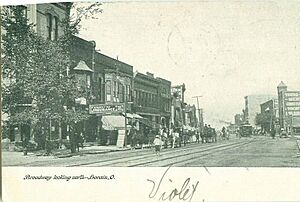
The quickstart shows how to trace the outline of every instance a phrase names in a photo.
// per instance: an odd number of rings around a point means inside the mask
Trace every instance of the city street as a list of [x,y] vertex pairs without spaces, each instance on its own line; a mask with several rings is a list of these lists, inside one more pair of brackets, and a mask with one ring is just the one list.
[[299,151],[295,138],[278,138],[272,139],[269,137],[256,136],[249,138],[243,138],[239,139],[233,136],[230,140],[220,140],[216,143],[199,144],[195,143],[189,144],[180,148],[173,148],[163,149],[160,156],[156,156],[154,150],[149,148],[132,150],[124,150],[113,152],[109,152],[97,154],[83,154],[66,158],[59,158],[51,156],[38,156],[32,155],[23,157],[21,152],[3,152],[3,166],[56,166],[71,167],[73,166],[112,167],[116,166],[121,167],[147,167],[156,166],[154,167],[175,166],[180,167],[185,166],[189,166],[230,167],[260,167],[264,166],[271,167],[295,167],[300,166],[300,158],[296,158]]

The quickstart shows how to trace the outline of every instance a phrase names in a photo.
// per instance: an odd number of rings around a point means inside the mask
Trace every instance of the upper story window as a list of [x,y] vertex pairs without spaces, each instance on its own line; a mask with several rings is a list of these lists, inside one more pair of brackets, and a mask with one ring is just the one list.
[[54,21],[53,26],[54,41],[55,40],[59,39],[58,38],[58,17],[56,16],[53,17],[53,23]]
[[117,83],[115,80],[113,83],[113,95],[115,99],[117,96],[118,89],[117,88]]
[[47,39],[50,40],[57,40],[58,38],[58,25],[59,21],[57,16],[53,16],[52,14],[48,13],[46,14],[47,22]]
[[106,82],[106,101],[111,101],[111,82],[112,81],[108,80]]
[[127,101],[131,101],[131,90],[130,85],[126,85],[126,97]]
[[102,80],[99,76],[98,81],[98,94],[97,92],[98,96],[98,99],[101,100],[102,100],[102,95],[103,91],[102,86]]
[[118,93],[119,101],[122,102],[124,101],[124,89],[123,85],[119,83],[118,86],[119,92]]

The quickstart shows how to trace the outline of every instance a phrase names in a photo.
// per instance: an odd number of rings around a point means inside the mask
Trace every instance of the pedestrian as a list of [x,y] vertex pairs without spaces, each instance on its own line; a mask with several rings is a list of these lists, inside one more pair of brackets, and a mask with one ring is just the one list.
[[172,148],[174,148],[174,132],[173,128],[170,128],[169,132],[170,146]]
[[208,125],[208,129],[207,134],[208,139],[207,142],[212,142],[213,134],[213,133],[212,129],[210,125]]
[[222,132],[223,140],[226,139],[226,130],[224,126],[223,125]]
[[217,142],[217,134],[215,128],[213,128],[213,142]]
[[134,127],[132,127],[132,129],[130,131],[130,135],[131,139],[130,140],[131,150],[134,150],[136,145],[136,140],[137,134],[135,133],[137,133]]
[[208,127],[206,123],[203,130],[203,136],[201,137],[202,141],[203,144],[204,142],[204,140],[206,144],[207,140],[208,132]]
[[163,132],[162,136],[163,138],[164,144],[164,148],[167,148],[168,146],[168,135],[166,129],[164,129]]
[[81,148],[84,148],[83,144],[84,142],[84,137],[82,132],[81,132],[78,137],[77,142],[78,140],[77,148],[78,146],[78,152],[79,150],[79,144]]
[[156,135],[156,136],[153,143],[155,147],[155,152],[157,156],[160,156],[160,152],[162,144],[162,142],[159,136],[160,135]]
[[199,136],[199,131],[196,131],[196,142],[199,143],[200,143]]
[[179,146],[180,148],[182,145],[183,136],[183,132],[182,128],[178,128],[179,140],[178,138]]
[[270,131],[272,139],[276,138],[275,137],[276,132],[274,126],[272,126],[271,131]]
[[187,131],[186,130],[182,130],[182,133],[183,143],[185,147],[187,143]]

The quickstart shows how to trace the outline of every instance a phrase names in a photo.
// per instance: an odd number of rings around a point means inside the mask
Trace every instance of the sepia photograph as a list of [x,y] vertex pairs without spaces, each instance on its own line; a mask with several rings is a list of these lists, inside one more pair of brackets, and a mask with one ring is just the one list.
[[5,5],[1,8],[2,124],[2,166],[7,167],[213,167],[300,167],[300,10],[298,1],[162,1],[144,2],[58,2],[35,4]]

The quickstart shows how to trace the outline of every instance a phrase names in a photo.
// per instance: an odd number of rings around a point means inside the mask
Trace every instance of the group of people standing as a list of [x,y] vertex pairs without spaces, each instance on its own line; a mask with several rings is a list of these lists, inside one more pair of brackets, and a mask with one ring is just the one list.
[[217,134],[215,128],[213,128],[209,125],[205,124],[203,128],[203,130],[196,134],[196,139],[197,143],[200,143],[200,139],[199,139],[201,136],[201,143],[217,142]]
[[172,148],[184,146],[189,142],[191,141],[191,138],[193,134],[193,132],[185,131],[181,128],[176,128],[174,127],[169,130],[166,128],[161,128],[159,132],[160,133],[156,135],[154,140],[153,143],[155,150],[156,154],[159,155],[160,155],[160,151],[162,147],[164,148],[168,148],[169,146]]
[[[184,146],[188,143],[192,141],[192,137],[195,135],[197,143],[200,143],[200,137],[201,139],[201,143],[208,143],[217,142],[217,134],[216,130],[209,125],[205,124],[201,131],[187,131],[180,127],[162,128],[158,130],[149,130],[148,133],[143,135],[143,138],[147,138],[143,141],[140,141],[138,137],[138,131],[134,127],[130,129],[129,135],[129,139],[132,150],[133,148],[134,150],[137,144],[141,144],[142,149],[143,147],[143,143],[148,144],[149,146],[153,145],[155,149],[156,155],[160,155],[161,148],[166,148],[170,147],[172,148]],[[221,133],[221,137],[224,137],[224,139],[229,139],[228,133],[226,131],[225,127],[223,127]]]

